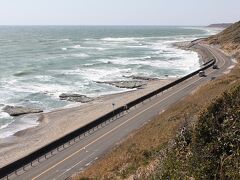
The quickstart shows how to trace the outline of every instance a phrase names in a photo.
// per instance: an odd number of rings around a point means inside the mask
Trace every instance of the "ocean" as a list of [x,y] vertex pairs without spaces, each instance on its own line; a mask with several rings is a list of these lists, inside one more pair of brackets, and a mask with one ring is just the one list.
[[76,93],[94,97],[102,95],[123,92],[128,90],[115,87],[105,84],[95,83],[100,81],[126,80],[125,76],[133,75],[162,78],[166,78],[166,74],[170,77],[181,77],[199,68],[200,64],[197,53],[178,49],[171,44],[175,42],[192,40],[197,38],[204,37],[217,33],[220,30],[201,27],[174,27],[152,26],[0,26],[0,139],[10,136],[19,131],[37,125],[36,117],[30,116],[18,117],[14,118],[3,112],[2,108],[7,105],[17,105],[41,108],[47,111],[69,106],[75,104],[65,101],[61,101],[58,96],[62,93]]

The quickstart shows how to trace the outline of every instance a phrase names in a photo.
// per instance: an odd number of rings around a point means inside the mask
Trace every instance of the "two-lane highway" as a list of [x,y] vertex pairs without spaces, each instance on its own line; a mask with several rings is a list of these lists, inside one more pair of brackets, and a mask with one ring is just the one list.
[[78,142],[65,149],[48,159],[44,160],[40,163],[32,164],[36,167],[25,167],[26,171],[19,171],[18,175],[12,174],[8,179],[20,179],[24,180],[29,179],[65,179],[76,172],[83,170],[97,159],[107,152],[130,133],[139,128],[154,117],[162,112],[172,105],[191,93],[195,89],[211,80],[214,77],[222,75],[232,64],[232,60],[220,51],[212,47],[205,45],[197,45],[209,52],[212,57],[216,58],[219,69],[215,69],[209,68],[206,72],[207,76],[202,78],[197,75],[181,83],[151,99],[146,101],[135,108],[130,109],[129,112],[122,117],[110,123],[106,126],[101,128],[95,132],[85,137]]

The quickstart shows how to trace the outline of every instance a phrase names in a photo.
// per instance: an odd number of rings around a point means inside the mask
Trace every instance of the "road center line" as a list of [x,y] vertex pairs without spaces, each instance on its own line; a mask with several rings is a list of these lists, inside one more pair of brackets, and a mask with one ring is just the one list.
[[69,171],[74,168],[82,162],[93,155],[94,154],[96,153],[94,152],[92,153],[77,163],[70,168],[65,171],[58,176],[57,176],[56,180],[57,179]]
[[156,103],[152,105],[146,109],[136,114],[136,115],[120,124],[106,133],[96,139],[82,148],[75,152],[70,155],[57,163],[43,172],[38,175],[31,180],[34,180],[38,178],[49,171],[57,166],[63,162],[67,160],[88,147],[101,139],[117,129],[133,119],[138,116],[147,111],[153,107],[157,105],[173,95],[178,93],[179,92],[195,83],[201,79],[199,79],[195,81],[187,86],[186,86],[166,97],[160,101],[159,101]]
[[[128,122],[129,122],[143,113],[147,111],[153,107],[164,101],[170,97],[185,89],[195,83],[202,79],[201,78],[196,80],[190,84],[182,88],[168,96],[161,100],[150,106],[144,110],[138,113],[131,118],[125,121],[112,129],[96,139],[88,144],[82,148],[76,151],[62,160],[57,163],[41,173],[33,178],[31,179],[34,180],[35,180],[44,174],[45,174],[60,164],[69,159],[81,151],[87,148],[88,147],[101,139],[114,131],[122,126]],[[206,75],[208,75],[212,73],[214,71],[211,71],[211,72]],[[211,52],[215,57],[217,56],[215,55]]]

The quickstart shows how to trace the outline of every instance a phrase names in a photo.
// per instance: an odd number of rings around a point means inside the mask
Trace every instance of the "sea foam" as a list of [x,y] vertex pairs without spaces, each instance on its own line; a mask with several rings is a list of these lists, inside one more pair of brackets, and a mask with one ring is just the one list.
[[[32,31],[26,27],[25,33],[21,35],[22,30],[15,27],[16,34],[21,34],[20,36],[10,36],[13,29],[4,33],[0,34],[0,38],[2,42],[1,49],[2,59],[0,69],[0,104],[25,105],[40,107],[44,109],[51,109],[63,107],[71,103],[64,101],[60,101],[58,96],[62,93],[74,93],[85,94],[89,96],[97,96],[101,95],[127,91],[127,89],[121,89],[109,85],[96,83],[95,81],[127,80],[122,76],[135,75],[151,76],[161,78],[165,78],[165,73],[172,77],[181,77],[191,72],[199,67],[199,60],[196,53],[182,50],[176,48],[171,45],[173,42],[191,40],[196,38],[203,37],[215,32],[211,30],[203,28],[199,31],[199,27],[192,27],[191,34],[188,34],[189,30],[182,28],[175,28],[171,27],[169,32],[168,27],[133,27],[126,27],[117,29],[105,27],[103,32],[100,27],[87,27],[82,29],[74,27],[71,31],[63,30],[60,36],[58,27],[54,28],[46,28],[47,35],[40,33],[40,31]],[[0,137],[5,137],[10,135],[19,130],[36,125],[34,121],[20,119],[16,120],[6,114],[1,112],[0,117],[0,128],[1,126]]]

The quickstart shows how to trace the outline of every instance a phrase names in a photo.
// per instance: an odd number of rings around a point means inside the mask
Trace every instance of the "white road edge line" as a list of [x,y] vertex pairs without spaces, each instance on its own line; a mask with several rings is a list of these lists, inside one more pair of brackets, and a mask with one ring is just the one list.
[[[173,95],[176,94],[184,89],[185,89],[195,83],[201,79],[202,78],[200,78],[188,85],[175,92],[154,104],[152,105],[148,108],[136,114],[136,115],[120,124],[114,128],[104,134],[93,141],[77,151],[76,151],[67,157],[57,163],[51,167],[41,173],[33,178],[31,179],[34,180],[38,178],[49,171],[57,166],[68,159],[72,157],[84,149],[88,147],[101,139],[109,134],[122,126],[136,117],[143,113],[162,102]],[[208,75],[215,71],[211,71],[211,72],[206,75]],[[211,52],[215,57],[217,56],[215,54]],[[224,61],[224,66],[225,64],[225,59]]]
[[94,152],[92,153],[77,163],[70,168],[65,171],[55,178],[56,179],[57,179],[66,173],[74,168],[82,162],[93,155],[94,154],[96,153]]

